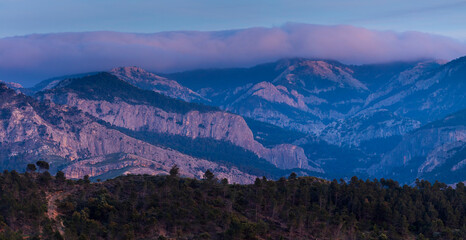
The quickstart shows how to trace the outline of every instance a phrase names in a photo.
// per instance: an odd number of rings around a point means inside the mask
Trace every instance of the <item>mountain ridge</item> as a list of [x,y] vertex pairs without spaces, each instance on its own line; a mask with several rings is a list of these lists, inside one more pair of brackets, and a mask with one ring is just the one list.
[[[375,178],[382,175],[373,169],[382,162],[389,162],[403,166],[400,159],[386,160],[400,151],[399,144],[407,144],[405,138],[414,134],[439,119],[461,109],[466,109],[464,95],[465,57],[447,63],[433,60],[414,62],[366,65],[347,65],[331,60],[292,58],[245,68],[200,70],[170,74],[155,74],[136,67],[121,67],[96,75],[114,79],[97,85],[95,80],[85,80],[97,74],[84,74],[80,84],[73,78],[61,79],[35,95],[38,99],[77,107],[98,119],[128,130],[130,135],[154,140],[159,144],[165,133],[178,135],[188,141],[212,138],[216,141],[226,141],[253,153],[280,168],[311,170],[302,174],[319,174],[336,176],[338,166],[348,166],[343,176],[374,174]],[[452,145],[443,150],[455,149],[462,146]],[[460,161],[452,167],[459,170],[462,165]],[[437,162],[432,154],[429,162]],[[460,132],[450,132],[459,138]],[[400,177],[410,182],[413,178]],[[253,132],[250,124],[256,125]],[[181,146],[172,142],[172,146]],[[327,149],[335,153],[326,153]],[[293,132],[297,137],[290,137]],[[278,139],[270,139],[272,135]]]
[[[214,107],[200,105],[163,97],[155,92],[136,88],[108,73],[101,73],[96,75],[83,78],[65,81],[53,89],[38,93],[37,97],[42,100],[48,100],[58,103],[76,107],[98,118],[117,126],[133,130],[173,134],[193,138],[202,137],[228,141],[255,153],[278,167],[283,169],[300,168],[321,172],[322,170],[308,165],[308,160],[301,150],[290,144],[282,144],[269,149],[264,147],[254,139],[253,135],[243,118],[239,116],[221,111]],[[111,89],[106,88],[110,85]]]

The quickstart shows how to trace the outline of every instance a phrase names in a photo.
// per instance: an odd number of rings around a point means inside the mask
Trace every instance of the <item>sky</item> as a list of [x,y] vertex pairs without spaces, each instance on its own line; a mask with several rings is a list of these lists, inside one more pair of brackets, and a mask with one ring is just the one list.
[[466,32],[464,27],[466,22],[466,1],[450,0],[311,0],[151,0],[0,0],[0,37],[23,35],[34,33],[97,31],[141,32],[146,33],[181,30],[200,30],[205,31],[257,27],[270,27],[279,26],[288,22],[293,22],[324,25],[350,25],[378,30],[411,31],[418,31],[439,34],[459,39],[466,40]]
[[85,72],[107,70],[113,67],[135,65],[157,72],[169,72],[211,67],[245,67],[286,57],[300,57],[334,59],[349,64],[383,63],[393,61],[411,61],[423,59],[443,59],[447,60],[466,55],[466,1],[446,0],[333,0],[322,1],[300,0],[132,0],[0,0],[0,80],[18,82],[29,87],[41,79],[62,75]]

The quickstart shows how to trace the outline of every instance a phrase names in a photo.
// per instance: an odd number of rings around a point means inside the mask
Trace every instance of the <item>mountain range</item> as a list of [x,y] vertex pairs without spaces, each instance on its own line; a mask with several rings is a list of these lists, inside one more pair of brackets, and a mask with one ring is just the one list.
[[47,79],[30,88],[23,88],[16,84],[2,84],[0,91],[0,166],[4,169],[25,169],[26,164],[42,159],[49,161],[52,171],[62,170],[69,178],[80,178],[87,174],[93,179],[107,179],[123,174],[166,174],[175,163],[183,176],[201,178],[206,169],[211,169],[215,174],[232,182],[250,183],[257,177],[277,178],[295,172],[299,175],[309,175],[332,179],[347,179],[354,175],[369,178],[391,178],[410,185],[418,178],[443,181],[449,184],[466,181],[466,56],[449,62],[429,61],[394,63],[371,65],[346,65],[335,61],[297,58],[285,59],[248,68],[198,70],[166,74],[153,73],[137,67],[119,67],[106,72],[86,73]]

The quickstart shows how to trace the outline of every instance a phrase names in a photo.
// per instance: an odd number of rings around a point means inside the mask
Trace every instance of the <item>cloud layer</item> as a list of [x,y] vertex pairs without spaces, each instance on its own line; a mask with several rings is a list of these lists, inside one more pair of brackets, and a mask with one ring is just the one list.
[[105,70],[118,66],[137,65],[152,71],[169,72],[199,68],[244,67],[288,57],[301,57],[331,59],[352,64],[381,63],[395,61],[410,61],[422,59],[451,59],[466,55],[466,44],[446,37],[416,32],[407,32],[399,33],[388,31],[375,31],[349,26],[326,26],[302,24],[287,24],[281,27],[269,28],[252,28],[248,29],[208,32],[167,32],[148,34],[105,32],[66,33],[31,35],[0,39],[0,80],[17,81],[29,85],[47,77],[76,73]]

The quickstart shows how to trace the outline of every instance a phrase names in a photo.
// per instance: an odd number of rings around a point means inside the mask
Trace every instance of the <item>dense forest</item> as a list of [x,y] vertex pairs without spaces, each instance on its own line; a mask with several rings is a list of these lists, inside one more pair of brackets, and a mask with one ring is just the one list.
[[218,179],[208,170],[202,180],[178,177],[178,170],[175,165],[168,176],[133,175],[120,177],[102,182],[90,182],[88,176],[80,180],[67,180],[61,171],[52,177],[47,171],[49,165],[40,160],[37,165],[29,164],[26,173],[4,171],[0,176],[0,239],[199,239],[465,239],[466,233],[466,194],[464,184],[460,183],[454,188],[438,182],[432,184],[426,181],[416,181],[415,187],[403,186],[392,180],[363,180],[353,177],[349,182],[339,181],[328,181],[312,177],[299,177],[292,173],[289,177],[274,181],[263,178],[250,185],[229,184],[226,179]]

